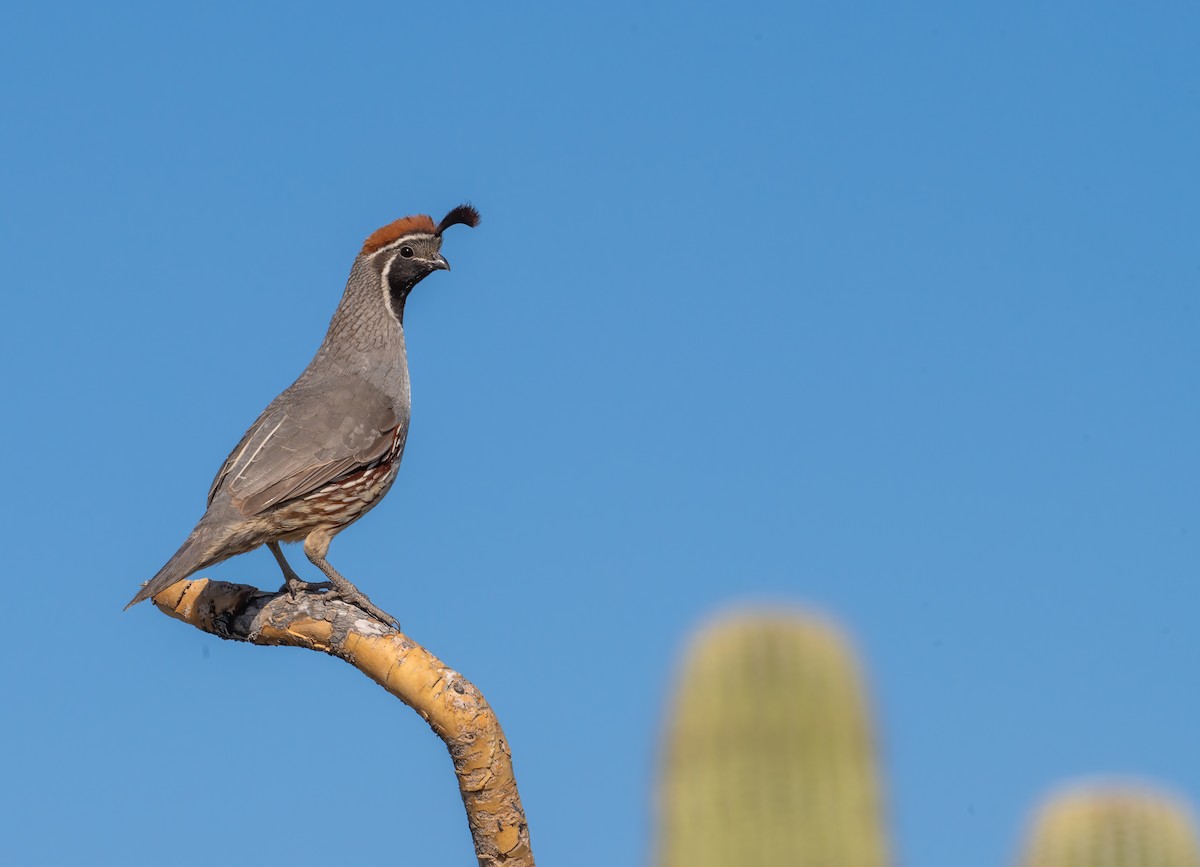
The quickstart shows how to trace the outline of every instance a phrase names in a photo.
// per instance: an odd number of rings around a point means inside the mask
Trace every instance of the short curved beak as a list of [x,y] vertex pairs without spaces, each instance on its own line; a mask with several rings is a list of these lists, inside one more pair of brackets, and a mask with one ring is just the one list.
[[450,265],[446,259],[439,254],[433,254],[428,260],[431,267],[436,270],[451,270]]

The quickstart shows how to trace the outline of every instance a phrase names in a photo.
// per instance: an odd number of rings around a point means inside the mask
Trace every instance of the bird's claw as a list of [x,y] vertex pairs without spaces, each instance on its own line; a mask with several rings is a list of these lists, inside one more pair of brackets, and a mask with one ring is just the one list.
[[365,595],[359,592],[356,598],[347,598],[342,591],[333,591],[344,601],[355,606],[376,619],[381,621],[390,627],[393,627],[400,632],[400,624],[398,619],[387,613],[373,604]]

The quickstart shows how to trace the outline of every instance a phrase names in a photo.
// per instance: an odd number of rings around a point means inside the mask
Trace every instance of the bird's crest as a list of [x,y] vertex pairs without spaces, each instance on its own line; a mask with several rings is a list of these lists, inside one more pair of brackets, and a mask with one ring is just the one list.
[[452,225],[463,224],[473,228],[480,223],[480,216],[477,210],[469,204],[463,204],[454,208],[441,220],[436,229],[436,234],[441,235],[444,230]]
[[479,224],[480,218],[477,210],[468,204],[463,204],[453,209],[435,226],[430,215],[414,215],[403,217],[373,232],[364,242],[360,255],[369,255],[392,243],[405,235],[416,233],[422,233],[440,236],[445,229],[455,224],[463,224],[473,227]]

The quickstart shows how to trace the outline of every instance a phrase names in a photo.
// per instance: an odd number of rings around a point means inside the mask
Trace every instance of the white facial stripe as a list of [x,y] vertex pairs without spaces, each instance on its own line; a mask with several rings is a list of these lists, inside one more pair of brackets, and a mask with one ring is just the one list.
[[406,243],[410,243],[415,240],[435,239],[438,236],[428,233],[421,232],[419,233],[409,233],[382,247],[371,256],[374,257],[393,250],[398,247]]
[[392,300],[389,281],[389,273],[396,257],[392,257],[387,263],[382,273],[381,280],[381,287],[383,294],[383,298],[386,308],[397,323],[400,323],[400,319],[392,304]]

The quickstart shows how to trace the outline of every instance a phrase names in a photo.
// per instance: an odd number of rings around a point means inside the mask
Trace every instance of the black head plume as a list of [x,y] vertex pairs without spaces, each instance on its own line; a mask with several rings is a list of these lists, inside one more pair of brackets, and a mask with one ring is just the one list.
[[479,225],[480,219],[478,211],[469,204],[463,204],[451,210],[441,221],[436,228],[435,234],[440,236],[446,228],[458,224],[463,224],[473,227]]

